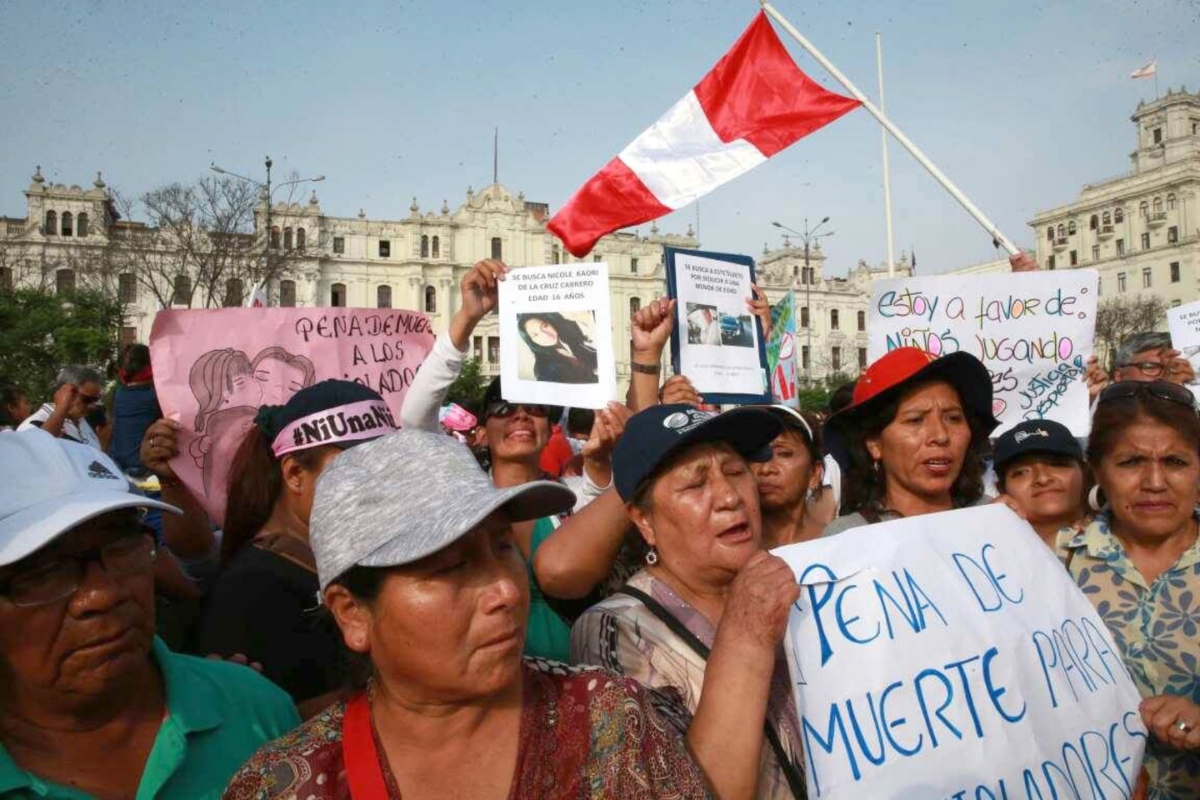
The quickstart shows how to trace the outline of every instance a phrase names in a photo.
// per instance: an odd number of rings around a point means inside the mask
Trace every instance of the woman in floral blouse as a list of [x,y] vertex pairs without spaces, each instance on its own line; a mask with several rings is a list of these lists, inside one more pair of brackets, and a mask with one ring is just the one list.
[[1200,551],[1196,508],[1200,500],[1200,423],[1189,390],[1168,382],[1121,382],[1101,392],[1093,420],[1088,456],[1107,504],[1093,522],[1080,530],[1063,529],[1057,547],[1071,574],[1104,619],[1143,698],[1141,716],[1151,734],[1144,763],[1150,778],[1150,800],[1196,800],[1200,795]]

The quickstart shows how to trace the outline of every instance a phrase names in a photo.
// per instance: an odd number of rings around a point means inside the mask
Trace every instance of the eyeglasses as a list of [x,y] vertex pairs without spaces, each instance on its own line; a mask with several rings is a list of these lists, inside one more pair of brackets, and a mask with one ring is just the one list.
[[1165,369],[1166,365],[1161,362],[1156,362],[1147,361],[1143,362],[1130,362],[1117,365],[1123,369],[1133,368],[1138,370],[1149,377],[1155,378],[1161,375]]
[[102,395],[90,395],[78,394],[78,398],[84,405],[89,406],[99,403],[102,399]]
[[537,404],[515,404],[502,400],[492,402],[487,408],[485,416],[489,418],[495,418],[504,419],[512,416],[519,410],[523,410],[531,416],[541,418],[549,417],[549,406]]
[[88,563],[99,562],[110,577],[122,577],[136,574],[149,568],[155,562],[156,548],[154,539],[149,533],[139,532],[128,534],[100,548],[47,560],[13,576],[0,586],[0,591],[17,607],[33,607],[51,604],[69,597],[82,585]]
[[1116,400],[1133,398],[1144,393],[1156,398],[1195,409],[1195,398],[1191,391],[1180,385],[1165,381],[1123,381],[1111,385],[1102,390],[1098,397],[1097,404]]

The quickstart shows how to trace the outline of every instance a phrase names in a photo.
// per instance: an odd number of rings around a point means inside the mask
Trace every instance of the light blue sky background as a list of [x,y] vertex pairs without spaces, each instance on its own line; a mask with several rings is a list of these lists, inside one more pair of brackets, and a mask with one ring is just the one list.
[[[317,190],[326,214],[403,218],[414,194],[425,209],[461,203],[467,186],[491,182],[493,125],[500,126],[500,182],[557,210],[578,186],[689,89],[731,45],[758,9],[753,0],[482,2],[236,3],[0,2],[0,214],[24,215],[23,191],[37,163],[52,181],[87,184],[98,168],[121,193],[135,195],[167,182],[195,180],[213,162],[259,178],[264,154],[274,156],[277,173],[326,174]],[[1124,171],[1135,139],[1128,118],[1141,97],[1153,97],[1153,81],[1129,81],[1127,73],[1157,56],[1160,85],[1200,87],[1200,5],[1194,0],[1094,0],[914,2],[778,0],[781,11],[871,96],[875,94],[874,31],[882,30],[889,114],[1010,237],[1026,245],[1033,241],[1026,223],[1036,211],[1072,200],[1082,184]],[[885,254],[879,127],[860,109],[700,201],[700,234],[706,249],[756,253],[781,241],[771,219],[796,227],[829,215],[829,271],[840,273],[861,258],[877,263]],[[921,273],[991,259],[991,241],[895,143],[892,150],[897,250],[916,247]],[[829,89],[839,88],[806,54],[788,44],[801,66]],[[680,233],[696,215],[689,207],[659,224]]]

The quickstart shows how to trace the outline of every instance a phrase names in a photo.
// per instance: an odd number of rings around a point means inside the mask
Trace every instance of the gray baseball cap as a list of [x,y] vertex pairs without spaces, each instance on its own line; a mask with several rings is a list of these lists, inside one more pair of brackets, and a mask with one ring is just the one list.
[[317,482],[310,522],[310,542],[316,562],[321,591],[354,566],[389,567],[412,563],[438,551],[463,537],[492,513],[503,508],[512,521],[524,521],[566,511],[575,504],[575,493],[560,484],[541,480],[497,490],[465,445],[442,433],[407,428],[343,452],[328,465]]

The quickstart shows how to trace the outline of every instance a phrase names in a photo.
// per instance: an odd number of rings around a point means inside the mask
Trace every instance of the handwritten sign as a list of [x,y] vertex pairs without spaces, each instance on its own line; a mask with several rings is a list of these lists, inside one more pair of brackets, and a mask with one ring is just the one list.
[[1140,699],[1105,624],[1052,553],[1025,522],[1000,504],[864,526],[830,538],[777,549],[796,573],[802,591],[790,618],[786,647],[799,716],[810,798],[834,800],[885,797],[954,798],[958,800],[1008,800],[1057,797],[1130,798],[1147,739],[1137,708]]
[[796,387],[797,374],[795,344],[796,327],[795,314],[795,294],[790,290],[771,310],[771,331],[767,345],[767,355],[772,397],[775,403],[798,408],[799,402]]
[[351,380],[380,392],[397,420],[405,392],[435,341],[430,322],[423,314],[403,310],[331,308],[232,308],[207,310],[173,310],[158,312],[149,338],[158,398],[164,414],[184,425],[179,437],[180,454],[171,464],[176,473],[215,521],[223,523],[229,470],[236,451],[250,429],[259,405],[282,405],[299,390],[325,379]]
[[963,350],[979,358],[991,373],[994,396],[993,414],[1002,422],[993,437],[1024,420],[1051,419],[1067,425],[1077,437],[1089,433],[1088,393],[1083,378],[1093,347],[1096,314],[1098,275],[1094,270],[1081,269],[1010,274],[905,278],[876,281],[872,286],[869,326],[869,356],[872,361],[901,346],[917,346],[938,356]]
[[673,367],[676,373],[686,375],[709,403],[752,403],[771,402],[766,349],[760,326],[747,307],[754,281],[754,261],[746,256],[666,248],[668,296],[677,300],[676,320],[671,342]]
[[1188,384],[1195,394],[1200,384],[1200,301],[1168,309],[1167,317],[1172,346],[1189,360],[1197,377]]
[[499,286],[500,364],[504,400],[598,409],[616,398],[616,379],[607,263],[580,263],[513,269]]

